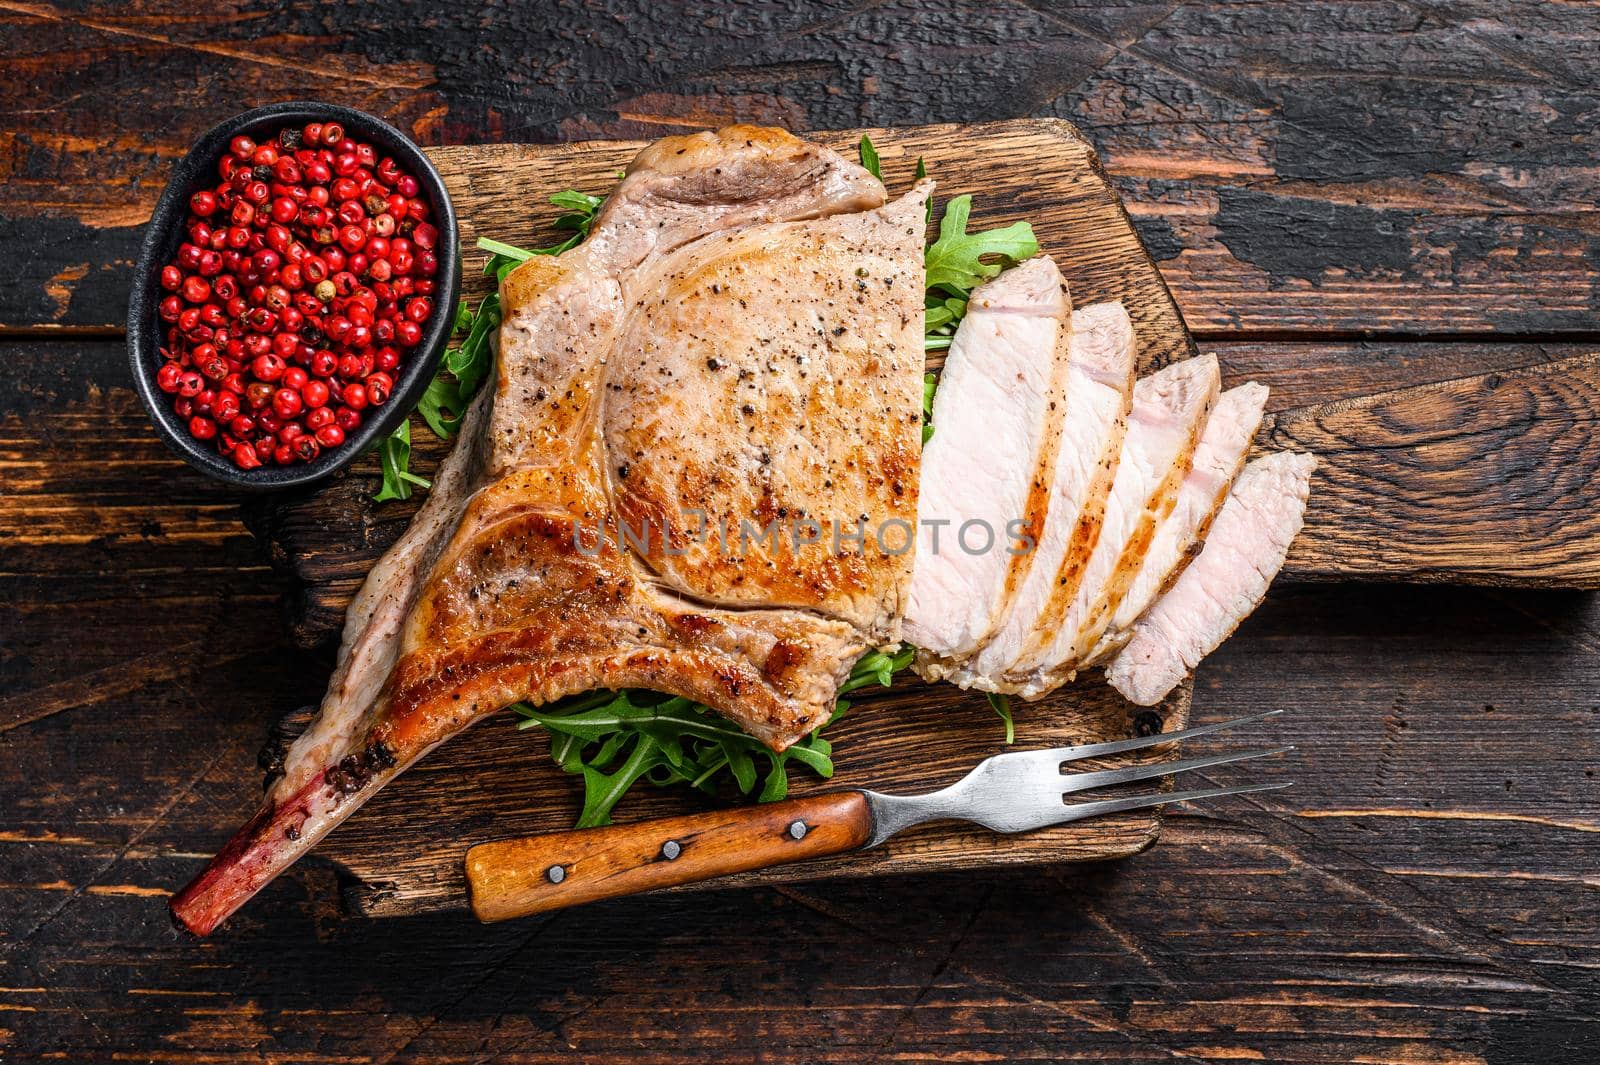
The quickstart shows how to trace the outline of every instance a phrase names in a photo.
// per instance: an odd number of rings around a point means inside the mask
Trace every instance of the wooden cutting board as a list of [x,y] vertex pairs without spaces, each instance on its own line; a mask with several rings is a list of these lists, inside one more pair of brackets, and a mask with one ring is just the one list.
[[[1600,586],[1600,565],[1586,548],[1600,522],[1593,456],[1569,430],[1586,422],[1600,384],[1600,358],[1587,358],[1277,414],[1262,428],[1261,445],[1315,450],[1321,458],[1308,521],[1285,576],[1315,579],[1453,580],[1477,583]],[[1064,271],[1078,304],[1118,298],[1127,306],[1138,331],[1142,371],[1195,352],[1177,309],[1088,144],[1064,121],[1023,121],[871,131],[891,193],[908,188],[919,156],[938,183],[937,201],[972,192],[974,228],[1027,219]],[[347,905],[370,915],[400,915],[465,905],[462,856],[475,842],[569,827],[580,804],[578,785],[550,764],[544,736],[516,732],[499,716],[456,738],[390,786],[320,846],[317,853],[344,870]],[[301,494],[251,503],[246,519],[296,585],[291,624],[300,643],[314,644],[337,634],[347,602],[372,564],[408,523],[416,502],[373,504],[377,466],[369,460],[341,480]],[[950,783],[981,758],[1001,750],[1001,724],[982,698],[908,679],[887,693],[864,693],[852,713],[832,729],[838,773],[831,785],[794,771],[796,794],[839,785],[918,791]],[[433,149],[462,220],[466,295],[474,300],[489,290],[474,243],[480,235],[527,246],[550,242],[548,195],[569,186],[604,195],[640,143],[598,142],[555,146],[497,145]],[[872,852],[737,878],[755,882],[1123,857],[1150,845],[1159,830],[1155,814],[1138,813],[1013,837],[928,825]],[[1189,713],[1189,684],[1152,712],[1126,704],[1096,679],[1085,679],[1039,704],[1018,704],[1018,746],[1039,747],[1181,728]],[[619,821],[693,810],[695,797],[645,788],[624,800]],[[416,467],[427,471],[445,451],[425,429],[416,429]],[[862,130],[810,135],[840,151],[853,152]],[[295,717],[281,727],[292,735],[306,720]]]

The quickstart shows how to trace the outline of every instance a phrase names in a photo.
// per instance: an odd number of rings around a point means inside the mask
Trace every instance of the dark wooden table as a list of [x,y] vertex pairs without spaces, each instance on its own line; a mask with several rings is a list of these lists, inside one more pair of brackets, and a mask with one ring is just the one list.
[[283,634],[279,583],[239,521],[237,502],[162,450],[130,391],[119,325],[140,229],[173,161],[200,129],[248,105],[311,95],[383,113],[429,143],[648,135],[740,119],[816,128],[1048,115],[1071,118],[1095,141],[1204,349],[1275,387],[1274,407],[1540,362],[1594,347],[1600,259],[1600,12],[1585,4],[1427,3],[753,3],[690,9],[632,0],[547,5],[387,4],[369,8],[222,2],[195,13],[146,0],[116,11],[48,0],[0,9],[0,767],[0,1060],[233,1062],[1060,1060],[1566,1063],[1594,1060],[1600,1043],[1600,609],[1588,594],[1405,587],[1282,587],[1198,677],[1198,720],[1282,706],[1294,712],[1253,736],[1296,742],[1292,790],[1172,818],[1156,849],[1117,866],[847,883],[617,902],[487,929],[460,915],[378,922],[342,917],[331,870],[307,860],[204,944],[178,938],[163,903],[254,801],[256,753],[269,722],[320,693],[329,653],[294,651]]

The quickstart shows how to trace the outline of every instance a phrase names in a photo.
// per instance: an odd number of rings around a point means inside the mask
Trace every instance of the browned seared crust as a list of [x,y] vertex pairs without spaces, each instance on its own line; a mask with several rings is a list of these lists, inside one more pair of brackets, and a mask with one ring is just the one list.
[[650,586],[615,539],[574,515],[599,512],[604,498],[569,495],[561,479],[532,471],[509,477],[476,497],[413,611],[404,653],[385,693],[387,708],[371,734],[399,752],[425,748],[486,713],[523,698],[540,703],[595,688],[645,687],[726,708],[748,731],[776,747],[819,726],[831,710],[832,692],[864,645],[851,626],[799,610],[729,611],[695,606]]

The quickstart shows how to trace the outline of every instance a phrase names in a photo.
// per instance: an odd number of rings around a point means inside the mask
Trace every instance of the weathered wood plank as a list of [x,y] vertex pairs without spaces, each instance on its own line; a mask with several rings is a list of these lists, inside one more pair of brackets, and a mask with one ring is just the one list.
[[[7,1061],[747,1061],[994,1060],[1554,1063],[1587,1060],[1599,1036],[1594,698],[1600,679],[1597,601],[1565,592],[1283,586],[1199,674],[1202,720],[1284,705],[1293,717],[1243,739],[1300,743],[1281,801],[1168,818],[1161,846],[1118,866],[882,879],[620,901],[542,921],[484,929],[455,913],[383,923],[341,917],[330,867],[313,858],[276,883],[221,937],[199,947],[172,939],[162,892],[190,875],[256,795],[253,751],[268,722],[319,693],[328,662],[280,646],[269,575],[215,514],[161,511],[144,537],[137,506],[218,499],[147,437],[150,462],[102,478],[87,459],[28,493],[29,514],[71,537],[73,521],[104,533],[75,543],[0,544],[0,700],[13,707],[55,698],[56,712],[0,735],[0,1057]],[[0,322],[116,323],[139,224],[183,143],[205,123],[262,101],[314,94],[389,113],[433,143],[644,135],[733,116],[832,128],[1059,112],[1090,128],[1195,326],[1205,330],[1563,331],[1592,328],[1594,171],[1580,149],[1593,139],[1596,20],[1587,4],[1187,4],[745,4],[687,20],[674,6],[600,0],[579,5],[215,7],[204,17],[143,3],[115,11],[34,3],[0,12],[0,233],[12,250]],[[1582,353],[1517,345],[1234,345],[1216,346],[1234,375],[1270,376],[1286,409]],[[96,411],[116,411],[118,346],[0,347],[0,403],[33,394],[39,404],[0,415],[8,457],[73,452],[83,439],[115,456],[137,436],[97,435]],[[1308,258],[1253,235],[1307,232],[1327,246]],[[121,496],[112,519],[77,485],[84,477]],[[13,468],[0,474],[0,519],[12,504]]]
[[[0,238],[29,250],[0,294],[0,325],[118,326],[138,234],[172,162],[204,127],[260,101],[309,95],[340,99],[392,119],[427,143],[651,136],[740,118],[807,128],[979,121],[1023,113],[1066,117],[1083,128],[1104,157],[1193,328],[1207,334],[1290,330],[1403,333],[1595,333],[1597,241],[1595,172],[1573,147],[1592,139],[1600,122],[1600,27],[1584,5],[1453,2],[1420,7],[1359,2],[1141,5],[999,3],[966,9],[904,3],[759,5],[666,28],[652,5],[623,0],[564,7],[554,18],[520,8],[489,19],[420,3],[278,15],[269,46],[250,43],[264,28],[244,3],[206,18],[70,11],[40,4],[0,14],[0,33],[19,44],[1,59]],[[36,106],[39,99],[73,99],[70,112]],[[995,170],[1018,165],[996,152]]]
[[1398,389],[1474,376],[1495,371],[1517,370],[1596,351],[1600,345],[1503,341],[1494,343],[1366,342],[1327,342],[1303,341],[1244,342],[1213,341],[1200,343],[1200,349],[1218,356],[1226,382],[1254,380],[1270,386],[1269,413],[1364,397]]
[[1298,578],[1319,580],[1376,579],[1600,588],[1600,563],[1594,549],[1600,530],[1600,476],[1593,436],[1600,393],[1600,353],[1271,414],[1258,439],[1267,450],[1309,450],[1319,457],[1305,528],[1292,550],[1288,569]]

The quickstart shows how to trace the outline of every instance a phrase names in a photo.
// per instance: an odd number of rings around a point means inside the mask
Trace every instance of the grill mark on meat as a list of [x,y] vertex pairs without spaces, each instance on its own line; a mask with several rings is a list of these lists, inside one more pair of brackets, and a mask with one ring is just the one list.
[[1219,377],[1214,357],[1207,355],[1171,365],[1135,385],[1133,412],[1113,483],[1105,523],[1075,595],[1055,597],[1037,632],[1035,644],[1006,678],[1024,698],[1038,698],[1073,678],[1130,583],[1156,525],[1172,506],[1173,498],[1189,468],[1205,419],[1218,394]]
[[1176,494],[1174,512],[1159,526],[1133,580],[1096,647],[1088,657],[1090,664],[1108,661],[1129,640],[1135,622],[1163,592],[1171,587],[1196,555],[1245,462],[1249,447],[1261,422],[1268,391],[1263,385],[1247,383],[1222,394],[1207,420],[1192,467]]

